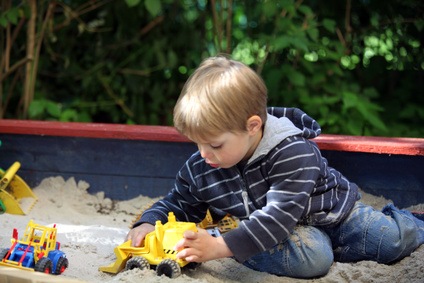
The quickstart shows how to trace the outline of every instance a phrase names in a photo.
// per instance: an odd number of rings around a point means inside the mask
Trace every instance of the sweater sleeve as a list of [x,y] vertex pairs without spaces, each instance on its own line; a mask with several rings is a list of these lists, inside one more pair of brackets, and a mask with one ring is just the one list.
[[[246,219],[241,222],[239,228],[224,234],[224,240],[234,255],[237,261],[241,262],[258,253],[269,249],[287,239],[300,219],[314,190],[315,184],[320,172],[319,162],[311,145],[306,141],[301,138],[293,142],[284,142],[277,147],[268,161],[267,165],[263,167],[267,172],[262,173],[267,176],[265,181],[269,184],[269,189],[266,194],[266,205],[260,209],[256,210]],[[249,196],[251,200],[260,197],[251,195],[255,192],[255,184],[249,186]],[[248,171],[245,178],[249,178]]]

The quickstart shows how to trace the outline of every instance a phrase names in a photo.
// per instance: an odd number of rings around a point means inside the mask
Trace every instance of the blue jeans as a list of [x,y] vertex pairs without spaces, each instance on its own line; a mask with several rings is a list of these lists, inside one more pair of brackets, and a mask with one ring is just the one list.
[[372,260],[382,263],[391,263],[411,254],[417,247],[424,243],[424,222],[415,217],[408,211],[398,209],[391,204],[387,205],[382,211],[378,211],[371,207],[357,202],[349,216],[337,226],[332,228],[319,228],[311,226],[297,226],[288,240],[274,247],[268,251],[260,253],[252,257],[242,264],[252,269],[281,276],[304,278],[318,277],[327,274],[334,260],[344,262],[353,262],[363,260]]

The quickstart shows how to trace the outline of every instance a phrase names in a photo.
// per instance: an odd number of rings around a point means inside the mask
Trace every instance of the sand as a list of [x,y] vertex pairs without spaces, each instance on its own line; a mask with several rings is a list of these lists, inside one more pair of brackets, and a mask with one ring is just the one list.
[[[7,214],[0,215],[1,222],[0,239],[0,247],[4,248],[9,247],[13,228],[17,228],[21,236],[30,218],[41,225],[51,225],[56,224],[58,229],[58,239],[69,260],[69,268],[61,276],[88,282],[172,282],[176,283],[199,282],[208,282],[212,283],[223,282],[339,282],[424,282],[424,244],[408,257],[392,265],[385,265],[369,261],[348,264],[335,262],[326,276],[311,280],[302,280],[276,276],[251,270],[230,259],[216,260],[204,263],[194,270],[184,270],[182,276],[172,279],[162,276],[157,276],[153,270],[136,270],[124,271],[115,275],[97,271],[100,266],[108,265],[115,261],[114,248],[123,242],[131,223],[139,212],[155,200],[147,197],[142,196],[126,201],[115,201],[105,198],[103,193],[90,194],[89,184],[82,181],[76,182],[74,178],[65,180],[61,177],[52,177],[45,180],[33,190],[39,199],[28,215],[22,216]],[[364,194],[363,201],[378,208],[383,206],[389,201],[383,198]]]

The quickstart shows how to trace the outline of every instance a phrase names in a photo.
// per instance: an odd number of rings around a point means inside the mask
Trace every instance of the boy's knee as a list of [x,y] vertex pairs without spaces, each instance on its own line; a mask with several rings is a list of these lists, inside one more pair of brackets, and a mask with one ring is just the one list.
[[313,278],[325,276],[329,271],[333,263],[333,253],[326,251],[328,252],[316,252],[315,254],[309,255],[308,261],[298,263],[297,266],[291,266],[291,277],[302,278],[306,279],[309,278]]
[[[313,241],[304,242],[302,256],[298,258],[297,262],[292,262],[290,269],[293,277],[302,278],[309,278],[320,277],[325,275],[329,272],[330,268],[333,264],[334,258],[331,241],[327,234],[317,229],[316,233],[312,233],[313,237],[310,239]],[[309,229],[315,229],[317,228],[309,227]]]
[[268,251],[255,255],[244,263],[247,267],[263,272],[266,272],[280,276],[292,277],[305,279],[310,278],[320,277],[327,274],[333,262],[334,258],[331,241],[327,234],[316,228],[308,226],[297,227],[289,239],[285,242]]

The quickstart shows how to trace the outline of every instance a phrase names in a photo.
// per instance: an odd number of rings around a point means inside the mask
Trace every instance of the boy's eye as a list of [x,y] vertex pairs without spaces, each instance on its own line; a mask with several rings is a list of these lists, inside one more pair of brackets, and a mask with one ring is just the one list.
[[218,149],[222,147],[222,145],[211,145],[209,146],[213,149]]

